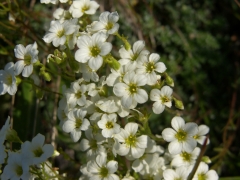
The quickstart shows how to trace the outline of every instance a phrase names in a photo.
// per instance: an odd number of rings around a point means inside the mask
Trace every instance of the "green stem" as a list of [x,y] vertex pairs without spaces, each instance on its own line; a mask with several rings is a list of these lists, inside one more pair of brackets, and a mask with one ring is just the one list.
[[126,37],[120,35],[119,33],[115,33],[116,36],[122,41],[123,41],[124,45],[125,43],[125,48],[126,50],[130,50],[131,48],[131,46],[127,39],[128,38],[124,38]]

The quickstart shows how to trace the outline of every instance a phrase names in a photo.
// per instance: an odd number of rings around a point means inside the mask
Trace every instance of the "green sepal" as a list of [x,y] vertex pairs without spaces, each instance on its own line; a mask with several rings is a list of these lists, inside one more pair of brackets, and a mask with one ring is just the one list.
[[174,87],[174,82],[172,78],[166,73],[165,74],[165,78],[166,84],[172,87]]
[[36,96],[38,99],[42,99],[44,95],[44,91],[40,90],[42,89],[37,88],[35,89],[36,95]]
[[16,76],[16,81],[17,87],[22,81],[22,79],[18,76]]
[[99,90],[98,91],[99,95],[102,96],[107,97],[107,94],[108,90],[106,86],[104,86]]
[[121,65],[111,54],[109,54],[104,57],[104,62],[108,64],[109,66],[115,70],[116,70],[120,69]]
[[16,131],[14,129],[10,129],[7,131],[6,140],[9,142],[22,143],[22,142],[18,136]]
[[44,71],[44,67],[43,69],[41,68],[39,75],[43,76],[43,78],[47,81],[51,81],[51,75],[47,72]]

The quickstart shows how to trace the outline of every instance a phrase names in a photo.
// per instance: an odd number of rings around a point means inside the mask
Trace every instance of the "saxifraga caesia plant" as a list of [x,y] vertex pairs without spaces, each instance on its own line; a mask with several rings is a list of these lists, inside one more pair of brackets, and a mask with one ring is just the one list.
[[[7,94],[14,95],[22,81],[30,83],[40,98],[45,89],[41,87],[41,81],[54,81],[51,70],[47,67],[48,63],[52,63],[61,70],[60,76],[70,83],[70,87],[64,86],[59,103],[57,114],[60,121],[59,126],[64,132],[69,134],[73,142],[80,144],[80,150],[86,153],[86,163],[80,166],[81,175],[75,179],[106,180],[127,180],[150,179],[157,180],[161,179],[168,180],[217,180],[219,175],[213,170],[208,169],[209,158],[202,158],[204,150],[209,142],[208,136],[209,128],[205,125],[198,126],[194,121],[186,123],[183,118],[177,115],[171,121],[172,128],[165,128],[160,135],[155,136],[151,132],[148,121],[151,114],[160,114],[167,109],[184,109],[182,102],[173,96],[174,81],[167,73],[167,68],[164,63],[160,61],[160,54],[149,52],[145,47],[144,41],[139,40],[131,44],[124,36],[119,34],[119,16],[117,12],[102,12],[98,18],[91,22],[91,16],[95,14],[99,6],[98,2],[87,0],[77,0],[72,2],[68,10],[60,8],[56,9],[53,14],[54,20],[51,21],[49,29],[43,38],[47,45],[52,44],[55,48],[53,54],[48,54],[46,66],[38,57],[39,52],[37,42],[25,46],[21,44],[15,46],[14,52],[17,60],[15,64],[11,62],[6,64],[3,70],[0,70],[0,95]],[[16,133],[11,127],[10,116],[0,131],[1,144],[0,148],[1,154],[0,162],[2,166],[1,180],[14,179],[64,179],[68,172],[63,175],[53,168],[48,159],[58,154],[51,144],[44,144],[45,137],[39,133],[30,141],[21,142]],[[122,43],[117,58],[113,52],[113,46],[109,39],[118,38]],[[21,143],[21,148],[12,150],[5,146],[5,141]],[[56,4],[57,0],[41,0],[41,3],[51,3]],[[167,148],[162,147],[165,141],[170,143]],[[68,1],[60,0],[60,4]]]

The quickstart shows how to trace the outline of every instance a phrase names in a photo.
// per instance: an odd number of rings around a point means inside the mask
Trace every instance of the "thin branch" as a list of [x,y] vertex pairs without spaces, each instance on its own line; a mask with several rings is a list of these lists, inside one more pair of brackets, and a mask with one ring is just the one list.
[[199,155],[193,168],[190,174],[187,179],[188,180],[192,180],[196,172],[199,165],[204,154],[206,150],[208,138],[208,136],[207,136],[201,149],[201,151]]
[[[56,128],[57,120],[57,110],[58,104],[59,94],[55,94],[55,100],[54,104],[53,117],[52,124],[51,139],[51,143],[54,147],[55,149],[57,148],[56,145],[55,141],[57,134],[58,133]],[[61,80],[61,76],[58,76],[56,84],[55,91],[58,91],[60,86]]]
[[235,2],[240,8],[240,2],[239,4],[238,0],[235,0]]

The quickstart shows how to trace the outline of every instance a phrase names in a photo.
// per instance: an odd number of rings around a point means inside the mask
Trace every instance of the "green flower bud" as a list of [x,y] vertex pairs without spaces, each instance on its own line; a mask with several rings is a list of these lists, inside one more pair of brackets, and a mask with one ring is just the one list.
[[47,81],[51,81],[51,75],[47,72],[46,72],[43,70],[41,70],[39,75],[43,76],[43,78]]
[[184,105],[183,105],[182,101],[178,100],[174,98],[173,98],[175,105],[176,108],[183,110],[184,109]]
[[207,156],[203,156],[202,159],[202,161],[206,163],[206,164],[210,164],[211,162],[210,158]]
[[116,59],[112,58],[111,57],[111,62],[108,63],[110,67],[114,69],[114,70],[118,70],[119,69],[121,65],[120,64]]
[[165,76],[166,84],[172,87],[174,87],[174,82],[172,78],[167,74],[165,74]]
[[17,87],[21,82],[22,81],[20,77],[16,76],[16,81]]

